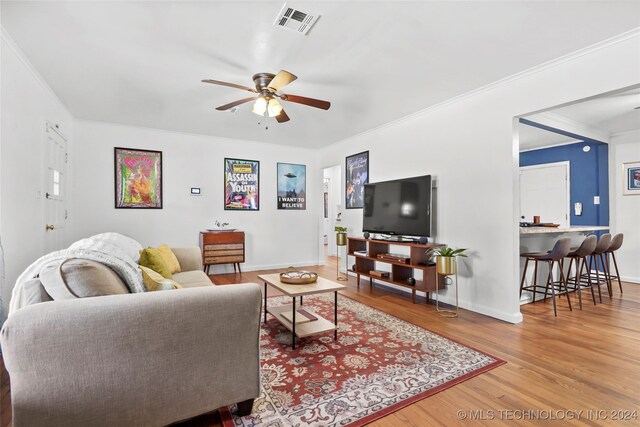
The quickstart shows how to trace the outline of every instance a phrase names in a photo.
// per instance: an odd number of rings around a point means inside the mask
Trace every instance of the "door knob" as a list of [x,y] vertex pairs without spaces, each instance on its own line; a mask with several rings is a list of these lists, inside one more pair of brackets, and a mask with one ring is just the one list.
[[55,228],[53,224],[47,224],[45,228],[46,228],[46,231],[51,231],[55,229],[53,228]]

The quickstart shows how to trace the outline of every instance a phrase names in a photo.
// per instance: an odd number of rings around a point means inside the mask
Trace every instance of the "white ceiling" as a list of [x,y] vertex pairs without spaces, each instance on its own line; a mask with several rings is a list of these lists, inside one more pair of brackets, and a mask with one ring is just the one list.
[[525,124],[519,124],[519,142],[521,151],[564,144],[569,144],[571,143],[580,142],[580,140],[574,139],[561,134],[549,131]]
[[609,134],[612,134],[640,129],[640,109],[635,109],[635,107],[640,107],[640,89],[633,90],[614,94],[608,94],[564,107],[552,110],[553,113],[604,131]]
[[[640,88],[616,93],[605,94],[583,101],[577,102],[567,106],[549,110],[545,113],[551,113],[555,116],[563,118],[587,128],[600,130],[605,135],[611,135],[640,129],[640,109],[635,109],[640,106]],[[581,141],[563,135],[521,123],[519,127],[519,134],[520,150],[525,150]],[[529,119],[536,121],[536,114]]]
[[[319,13],[321,17],[307,37],[271,25],[284,2],[18,2],[2,1],[2,25],[75,117],[80,118],[194,133],[312,147],[323,146],[389,122],[468,91],[640,26],[640,2],[451,2],[288,2],[304,11]],[[251,86],[251,75],[257,72],[276,72],[282,68],[292,72],[300,78],[281,92],[329,100],[333,103],[329,112],[291,103],[283,103],[291,121],[284,124],[271,123],[268,131],[257,125],[258,117],[252,114],[247,103],[236,113],[217,112],[214,107],[246,96],[246,92],[200,83],[205,77]]]

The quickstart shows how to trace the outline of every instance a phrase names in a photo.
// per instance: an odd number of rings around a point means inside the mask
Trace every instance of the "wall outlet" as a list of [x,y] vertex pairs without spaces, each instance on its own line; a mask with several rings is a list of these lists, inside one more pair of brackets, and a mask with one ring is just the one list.
[[600,197],[598,196],[594,196],[594,205],[599,205],[600,203]]

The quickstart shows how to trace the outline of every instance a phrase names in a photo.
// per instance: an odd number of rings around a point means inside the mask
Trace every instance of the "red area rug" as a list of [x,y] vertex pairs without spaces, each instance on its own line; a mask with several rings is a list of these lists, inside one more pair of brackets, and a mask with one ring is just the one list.
[[[252,415],[237,418],[234,406],[221,411],[224,426],[252,427],[257,426],[361,426],[445,389],[498,366],[505,362],[385,313],[340,295],[338,305],[338,340],[334,341],[333,332],[297,340],[296,350],[291,350],[291,332],[270,315],[261,330],[261,360],[262,394],[255,400]],[[333,319],[333,294],[304,297],[304,305],[327,319]],[[269,298],[269,306],[291,303],[289,297]]]

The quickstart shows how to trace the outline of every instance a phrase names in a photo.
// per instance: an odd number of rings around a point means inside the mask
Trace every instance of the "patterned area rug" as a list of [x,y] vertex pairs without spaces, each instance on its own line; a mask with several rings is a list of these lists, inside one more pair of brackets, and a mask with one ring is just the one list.
[[[500,365],[505,362],[343,296],[339,295],[338,340],[334,342],[333,331],[297,340],[296,350],[291,350],[291,332],[270,315],[261,330],[262,392],[255,401],[252,415],[237,418],[234,406],[221,411],[224,426],[267,426],[271,427],[300,426],[361,426],[406,406]],[[333,293],[304,297],[304,305],[327,319],[333,319]],[[292,302],[289,297],[269,298],[269,307]]]

